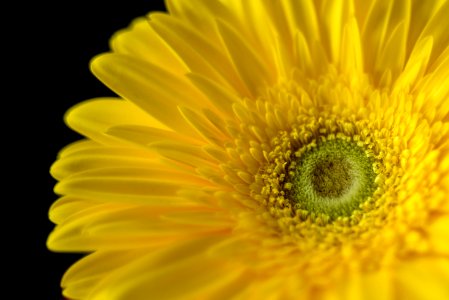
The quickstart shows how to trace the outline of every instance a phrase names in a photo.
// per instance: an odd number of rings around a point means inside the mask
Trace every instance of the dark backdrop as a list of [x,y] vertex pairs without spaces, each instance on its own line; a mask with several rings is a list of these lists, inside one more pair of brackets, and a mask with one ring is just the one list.
[[[41,1],[27,6],[27,15],[22,17],[27,25],[18,29],[21,48],[20,57],[28,57],[22,63],[19,58],[17,64],[27,68],[27,73],[19,72],[18,82],[25,81],[30,84],[20,86],[23,101],[17,101],[18,109],[26,108],[26,120],[22,125],[27,126],[26,140],[21,139],[26,145],[22,147],[25,169],[32,170],[20,178],[31,185],[23,185],[18,202],[22,208],[26,207],[24,227],[19,228],[20,233],[14,236],[25,243],[21,248],[24,252],[15,268],[20,289],[19,295],[32,291],[31,299],[62,299],[59,285],[61,277],[67,268],[82,256],[74,254],[53,253],[47,250],[45,245],[47,236],[53,227],[47,216],[49,206],[57,199],[52,190],[55,182],[48,173],[49,168],[61,148],[81,137],[65,126],[62,119],[64,112],[74,104],[92,97],[114,95],[89,72],[89,60],[95,55],[108,50],[108,40],[114,32],[127,26],[134,18],[155,10],[164,10],[163,0],[117,1],[89,0],[91,1],[60,1],[50,2]],[[31,256],[30,263],[25,259]]]

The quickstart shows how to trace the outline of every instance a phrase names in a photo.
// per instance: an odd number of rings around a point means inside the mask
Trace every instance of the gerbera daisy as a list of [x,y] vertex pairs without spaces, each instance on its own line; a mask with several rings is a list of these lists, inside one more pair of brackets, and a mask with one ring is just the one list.
[[62,280],[65,297],[75,299],[449,299],[449,8],[449,1],[389,0],[355,1],[261,0],[167,0],[168,13],[152,13],[111,37],[111,51],[95,58],[91,65],[94,74],[121,97],[89,100],[71,109],[66,116],[67,124],[87,138],[62,150],[51,171],[59,182],[54,190],[62,197],[51,207],[50,218],[57,225],[47,241],[50,250],[91,253],[70,268]]

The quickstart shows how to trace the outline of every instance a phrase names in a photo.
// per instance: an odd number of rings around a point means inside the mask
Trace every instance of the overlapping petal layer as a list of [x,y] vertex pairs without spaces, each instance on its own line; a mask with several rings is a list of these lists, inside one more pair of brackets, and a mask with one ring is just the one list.
[[[53,176],[60,181],[54,190],[62,196],[51,208],[50,219],[58,225],[47,241],[51,250],[93,252],[69,269],[63,280],[64,294],[71,299],[369,299],[448,299],[449,215],[449,80],[449,1],[388,1],[304,1],[168,0],[168,13],[154,13],[136,20],[128,29],[118,32],[111,40],[112,51],[93,59],[91,71],[122,99],[95,99],[76,106],[66,115],[67,124],[89,139],[71,145],[62,151],[52,169]],[[349,216],[331,217],[300,206],[292,200],[288,181],[295,162],[307,150],[334,138],[353,143],[373,159],[376,189]]]

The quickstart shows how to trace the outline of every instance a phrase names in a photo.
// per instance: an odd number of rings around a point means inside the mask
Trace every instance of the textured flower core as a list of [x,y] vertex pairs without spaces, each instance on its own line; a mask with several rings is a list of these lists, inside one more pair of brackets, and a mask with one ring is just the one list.
[[341,139],[332,139],[306,148],[311,148],[302,154],[294,153],[299,156],[298,160],[292,162],[289,168],[289,179],[287,185],[292,191],[290,196],[295,203],[296,207],[305,209],[309,211],[326,214],[333,218],[340,216],[350,216],[353,210],[358,208],[359,204],[371,196],[375,189],[374,184],[375,175],[372,165],[372,161],[359,146],[351,142],[348,142]]

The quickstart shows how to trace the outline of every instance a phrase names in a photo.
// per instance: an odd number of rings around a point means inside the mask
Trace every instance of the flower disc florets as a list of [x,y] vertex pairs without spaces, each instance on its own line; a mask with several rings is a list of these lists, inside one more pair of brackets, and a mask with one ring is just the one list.
[[286,185],[290,187],[291,193],[286,193],[297,209],[304,209],[311,212],[326,214],[332,219],[342,216],[350,216],[355,209],[373,194],[375,187],[374,181],[375,175],[373,168],[373,159],[363,149],[353,142],[340,139],[330,139],[316,145],[306,146],[295,152],[296,159],[291,162],[288,168],[289,174]]

